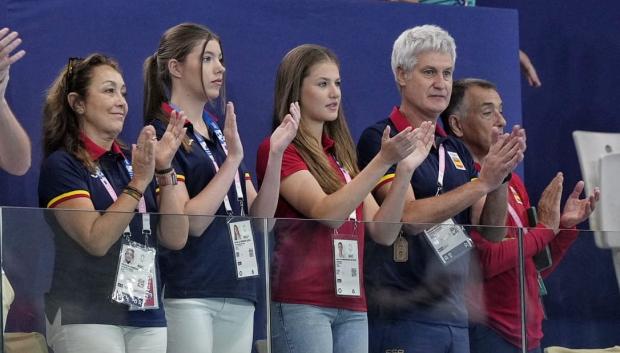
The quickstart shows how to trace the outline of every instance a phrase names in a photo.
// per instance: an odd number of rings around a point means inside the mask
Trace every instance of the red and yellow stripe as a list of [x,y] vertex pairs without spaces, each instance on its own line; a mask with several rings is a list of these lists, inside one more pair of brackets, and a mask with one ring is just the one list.
[[84,197],[85,198],[89,198],[90,200],[90,193],[86,190],[75,190],[65,193],[64,193],[54,198],[48,202],[47,207],[48,208],[54,208],[61,203],[71,199]]
[[379,181],[375,187],[375,190],[379,189],[381,187],[385,184],[389,182],[392,182],[395,177],[395,173],[391,173],[383,176]]

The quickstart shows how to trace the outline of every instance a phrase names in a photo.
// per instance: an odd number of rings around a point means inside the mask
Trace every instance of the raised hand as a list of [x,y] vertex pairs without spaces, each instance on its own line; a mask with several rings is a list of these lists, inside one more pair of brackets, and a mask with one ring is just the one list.
[[398,163],[409,170],[412,170],[418,167],[427,157],[431,147],[433,146],[434,139],[435,125],[430,122],[426,121],[413,131],[414,145],[414,151]]
[[155,166],[155,155],[154,157],[155,144],[157,141],[154,128],[150,125],[144,127],[141,131],[138,137],[137,144],[132,145],[132,164],[133,174],[132,183],[135,183],[134,187],[138,188],[140,191],[145,192],[144,191],[153,178]]
[[236,115],[234,110],[234,106],[232,102],[228,102],[226,110],[226,117],[224,129],[224,134],[228,149],[228,154],[227,158],[234,158],[240,161],[242,160],[244,155],[243,148],[240,137],[238,131],[236,119]]
[[487,155],[482,162],[479,180],[485,183],[492,190],[496,189],[502,182],[507,175],[516,167],[519,162],[523,160],[525,146],[525,131],[519,127],[517,125],[510,134],[500,134],[497,128],[493,128],[492,144]]
[[381,145],[381,149],[378,154],[383,161],[390,165],[395,164],[412,153],[416,147],[415,146],[416,139],[415,138],[411,127],[408,127],[390,139],[390,126],[386,126],[383,133]]
[[520,149],[519,154],[519,158],[518,162],[522,161],[524,157],[524,153],[527,148],[526,139],[527,141],[526,134],[525,129],[524,129],[519,125],[514,125],[510,134],[511,138],[517,139],[518,144],[519,142]]
[[270,151],[280,154],[283,154],[285,149],[296,136],[301,117],[299,103],[295,102],[290,104],[289,114],[286,115],[279,126],[273,132],[270,139]]
[[160,140],[155,143],[155,170],[164,170],[170,168],[172,160],[182,141],[186,133],[186,129],[184,125],[187,118],[184,112],[173,110],[170,115],[170,119],[165,132]]
[[9,78],[9,73],[10,65],[22,58],[25,54],[25,50],[19,50],[18,52],[11,54],[21,43],[22,41],[18,36],[18,32],[10,32],[9,28],[4,28],[0,30],[0,98],[4,97]]
[[597,186],[589,197],[582,199],[579,198],[584,188],[584,182],[579,180],[565,203],[563,211],[560,218],[560,228],[571,228],[586,220],[594,210],[597,203],[600,197],[600,190]]
[[560,204],[563,187],[563,175],[560,171],[551,181],[545,189],[542,194],[538,204],[538,220],[550,229],[553,229],[557,234],[560,224]]
[[527,54],[521,50],[519,50],[519,60],[521,69],[528,82],[529,85],[533,87],[540,87],[542,84],[539,78],[536,70]]

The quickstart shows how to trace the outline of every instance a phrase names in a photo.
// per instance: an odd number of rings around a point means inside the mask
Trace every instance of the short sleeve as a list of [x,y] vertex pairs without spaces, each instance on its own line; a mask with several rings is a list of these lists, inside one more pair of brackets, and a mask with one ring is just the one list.
[[[283,155],[281,170],[281,178],[283,179],[301,170],[308,170],[307,165],[297,151],[296,147],[291,143],[286,149]],[[260,185],[264,177],[266,170],[269,156],[270,146],[269,137],[260,144],[257,154],[257,177]]]
[[478,178],[479,177],[479,173],[476,167],[475,166],[475,162],[471,154],[465,145],[462,141],[455,138],[455,140],[459,142],[460,146],[459,145],[460,149],[461,150],[459,154],[463,156],[465,159],[466,166],[467,170],[469,173],[469,179],[470,181]]
[[244,161],[242,161],[239,167],[239,171],[241,176],[242,176],[243,180],[248,181],[252,181],[252,176],[250,171]]
[[52,208],[65,201],[70,199],[82,197],[91,199],[88,183],[89,174],[85,167],[75,158],[66,152],[62,151],[56,151],[43,162],[39,179],[38,194],[39,192],[39,207]]

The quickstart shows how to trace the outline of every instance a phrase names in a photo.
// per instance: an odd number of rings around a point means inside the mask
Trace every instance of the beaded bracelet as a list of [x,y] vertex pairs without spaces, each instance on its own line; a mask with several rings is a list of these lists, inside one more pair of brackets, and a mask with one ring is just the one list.
[[122,192],[133,198],[138,201],[140,201],[141,197],[132,190],[126,189],[125,188]]

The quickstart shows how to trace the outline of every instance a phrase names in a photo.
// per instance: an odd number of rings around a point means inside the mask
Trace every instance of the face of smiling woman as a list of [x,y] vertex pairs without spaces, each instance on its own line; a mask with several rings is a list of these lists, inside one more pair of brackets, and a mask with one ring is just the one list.
[[93,137],[106,136],[115,138],[122,130],[125,118],[128,111],[128,106],[125,98],[126,92],[126,87],[121,74],[111,66],[105,65],[96,66],[92,71],[92,78],[85,97],[80,98],[74,106],[78,107],[79,114],[82,119],[82,129],[88,136]]

